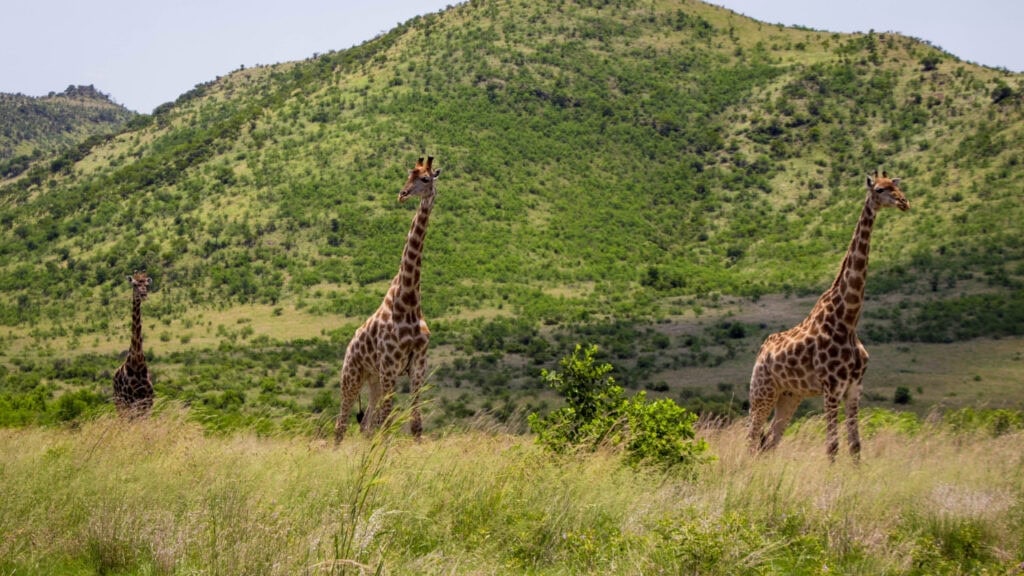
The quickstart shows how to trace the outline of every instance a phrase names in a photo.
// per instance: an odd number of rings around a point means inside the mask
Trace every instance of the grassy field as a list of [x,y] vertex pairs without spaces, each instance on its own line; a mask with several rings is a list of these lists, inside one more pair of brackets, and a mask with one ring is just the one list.
[[862,464],[826,462],[821,421],[811,417],[792,429],[776,453],[755,460],[746,454],[740,425],[705,432],[715,459],[691,470],[668,475],[624,467],[615,454],[601,453],[554,458],[526,437],[482,424],[469,431],[434,434],[418,444],[401,435],[387,440],[353,437],[338,449],[301,436],[206,435],[176,406],[165,404],[153,419],[127,424],[105,416],[71,428],[0,429],[0,574],[873,574],[1017,574],[1024,563],[1024,436],[1020,431],[998,436],[876,412],[863,419],[866,438]]

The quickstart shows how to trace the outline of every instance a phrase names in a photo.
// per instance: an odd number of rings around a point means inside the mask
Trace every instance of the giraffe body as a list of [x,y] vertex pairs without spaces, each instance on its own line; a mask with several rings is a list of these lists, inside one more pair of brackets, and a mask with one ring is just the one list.
[[113,397],[118,412],[122,417],[133,418],[147,415],[152,408],[154,397],[154,392],[150,375],[143,351],[141,312],[141,304],[148,294],[148,288],[152,280],[143,272],[137,272],[128,278],[133,288],[132,313],[132,333],[130,347],[125,361],[116,371],[113,378]]
[[412,389],[411,432],[417,438],[423,433],[419,405],[419,392],[426,375],[427,352],[430,332],[420,306],[420,274],[424,239],[436,192],[433,183],[441,172],[432,168],[433,157],[428,157],[426,165],[420,158],[399,194],[400,203],[411,197],[420,197],[420,204],[407,238],[399,271],[392,281],[381,305],[356,331],[347,348],[341,376],[341,409],[335,425],[335,442],[341,442],[347,429],[352,407],[364,386],[368,387],[368,407],[360,423],[362,432],[370,432],[385,424],[391,413],[396,383],[399,376],[408,373]]
[[[862,311],[871,232],[878,209],[885,207],[895,207],[903,211],[909,210],[909,204],[899,187],[899,179],[876,174],[867,179],[867,198],[847,252],[834,283],[818,300],[808,316],[798,325],[786,331],[769,335],[761,346],[752,373],[749,393],[750,411],[749,446],[752,452],[774,448],[779,443],[786,427],[803,399],[823,395],[826,420],[827,454],[833,461],[838,451],[838,411],[840,402],[845,402],[847,435],[851,454],[858,459],[860,450],[858,412],[862,383],[869,356],[856,334],[857,325]],[[774,408],[774,415],[767,435],[763,435],[763,426]]]

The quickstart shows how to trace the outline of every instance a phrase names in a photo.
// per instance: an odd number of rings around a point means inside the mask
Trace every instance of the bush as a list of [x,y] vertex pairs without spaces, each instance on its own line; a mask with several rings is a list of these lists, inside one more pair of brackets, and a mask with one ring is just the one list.
[[896,388],[894,392],[893,403],[898,404],[905,405],[911,403],[912,397],[910,390],[906,387],[901,387]]
[[650,465],[667,469],[699,462],[707,447],[703,440],[696,440],[694,426],[697,417],[669,399],[648,402],[643,391],[630,399],[625,398],[623,390],[609,374],[613,368],[609,363],[595,364],[596,346],[581,347],[577,344],[572,355],[560,360],[562,372],[541,371],[543,380],[565,398],[567,405],[543,418],[536,413],[529,414],[528,421],[539,442],[555,452],[564,453],[577,449],[593,450],[605,446],[624,450],[626,463],[633,465]]

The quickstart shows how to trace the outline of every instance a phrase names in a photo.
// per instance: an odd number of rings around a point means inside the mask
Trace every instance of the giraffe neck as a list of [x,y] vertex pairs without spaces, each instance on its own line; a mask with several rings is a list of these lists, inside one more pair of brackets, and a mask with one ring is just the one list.
[[420,276],[423,246],[430,215],[434,199],[432,194],[421,198],[419,208],[413,220],[403,252],[399,273],[395,280],[395,284],[401,297],[395,299],[395,305],[414,307],[418,306],[418,297],[420,285]]
[[838,321],[845,324],[852,329],[857,325],[863,304],[872,228],[877,214],[877,209],[869,192],[846,254],[834,283],[826,295],[831,301]]
[[143,343],[141,313],[141,307],[142,297],[134,291],[132,305],[132,331],[131,342],[127,360],[130,363],[134,365],[145,365],[145,359],[143,349]]

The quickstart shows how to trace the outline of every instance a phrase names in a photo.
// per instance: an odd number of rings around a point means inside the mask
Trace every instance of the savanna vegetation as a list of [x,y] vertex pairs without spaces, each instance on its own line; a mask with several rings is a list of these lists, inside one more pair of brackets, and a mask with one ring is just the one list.
[[238,70],[199,86],[108,138],[95,139],[34,162],[0,184],[0,422],[7,426],[72,421],[94,414],[109,400],[109,378],[127,344],[129,296],[125,275],[145,267],[155,282],[143,310],[147,353],[159,397],[180,402],[209,429],[270,433],[327,424],[337,404],[337,377],[345,344],[357,325],[376,307],[396,266],[412,212],[393,197],[413,159],[429,152],[444,169],[424,255],[423,302],[432,333],[432,400],[426,419],[435,430],[485,414],[524,432],[527,412],[547,413],[563,405],[539,377],[581,343],[597,344],[597,360],[613,363],[623,391],[671,399],[695,412],[728,419],[742,413],[749,366],[760,338],[799,319],[835,272],[859,211],[865,174],[879,167],[902,177],[913,208],[907,214],[885,213],[876,226],[862,334],[875,359],[867,379],[868,403],[925,413],[933,406],[1021,409],[1020,339],[1023,322],[1021,75],[969,65],[922,40],[876,31],[847,35],[763,24],[699,2],[483,1],[412,19],[360,46],[295,62]]
[[7,574],[762,574],[1014,574],[1024,558],[1024,493],[1020,421],[1007,427],[984,424],[1001,420],[973,412],[954,418],[922,420],[910,413],[870,410],[864,415],[865,457],[859,467],[842,458],[830,467],[822,449],[824,422],[816,416],[799,422],[776,452],[754,460],[746,454],[743,429],[737,425],[703,432],[713,458],[693,467],[669,469],[627,467],[616,450],[555,454],[528,438],[481,420],[470,431],[436,434],[418,444],[405,437],[350,438],[336,451],[296,433],[262,438],[248,432],[214,436],[188,421],[183,408],[164,402],[151,419],[126,424],[110,414],[73,428],[0,428],[0,481],[6,490],[0,504],[0,572]]
[[[0,167],[0,574],[681,574],[1012,574],[1024,563],[1024,392],[1023,77],[962,62],[926,41],[875,31],[849,35],[767,25],[697,1],[476,0],[406,22],[360,46],[295,62],[235,70],[129,121],[113,136],[75,136],[73,145],[28,151],[32,134]],[[863,463],[827,464],[816,406],[808,402],[776,453],[747,456],[741,422],[751,364],[763,336],[799,321],[836,272],[863,200],[864,176],[878,167],[901,177],[913,209],[880,215],[874,233],[862,335],[873,357],[865,382]],[[397,266],[412,211],[394,198],[414,159],[430,153],[444,170],[425,248],[422,292],[432,336],[423,443],[391,430],[329,449],[343,350],[355,328],[378,305]],[[110,403],[111,377],[128,345],[130,288],[124,276],[141,267],[155,279],[143,312],[146,353],[159,401],[150,419],[122,423]]]

